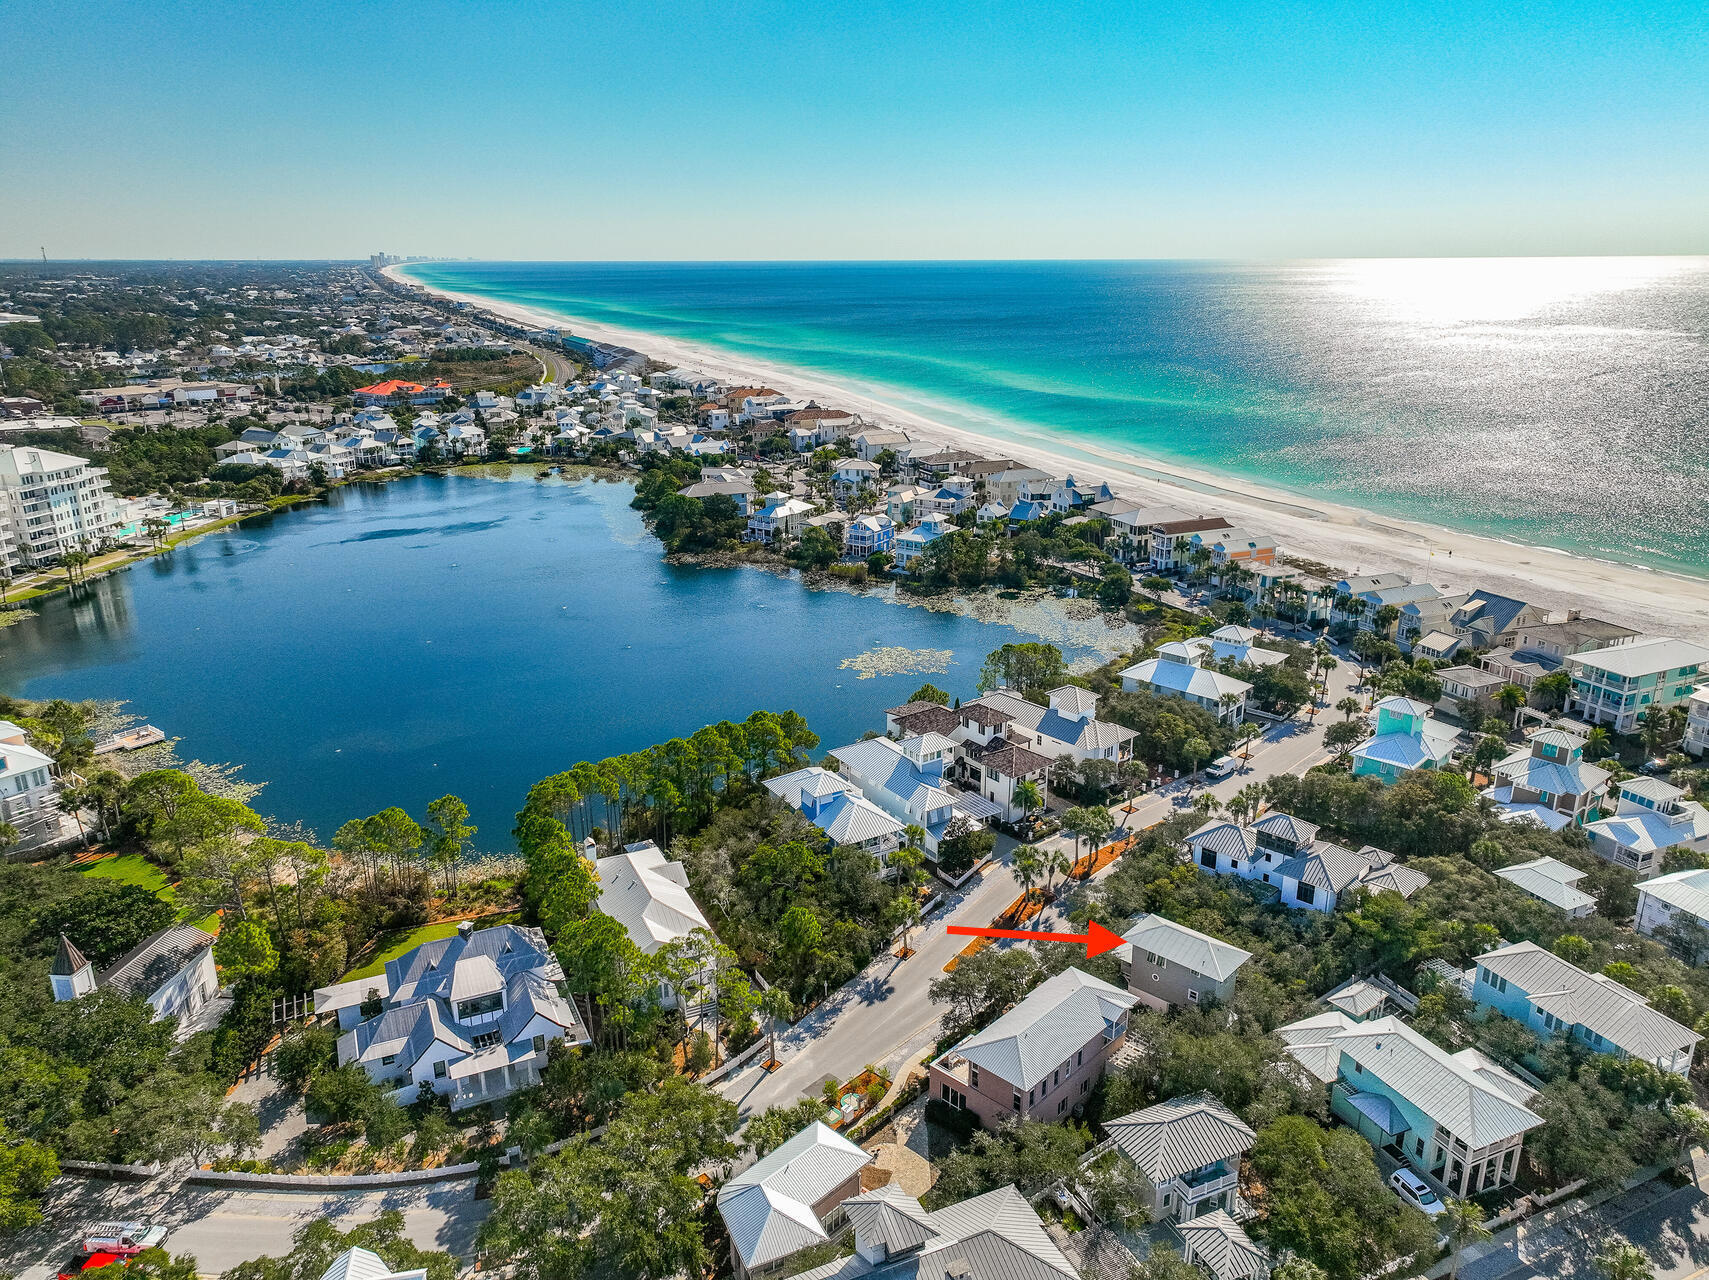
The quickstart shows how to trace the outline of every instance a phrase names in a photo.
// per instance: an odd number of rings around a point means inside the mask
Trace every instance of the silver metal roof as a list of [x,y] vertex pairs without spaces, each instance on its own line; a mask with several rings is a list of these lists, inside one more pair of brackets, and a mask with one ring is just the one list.
[[1137,996],[1071,967],[1040,984],[1010,1011],[942,1056],[960,1056],[1019,1090],[1029,1090],[1111,1025],[1126,1015],[1138,1002]]
[[1255,1141],[1255,1132],[1208,1092],[1170,1100],[1107,1122],[1105,1127],[1113,1143],[1155,1185],[1244,1153]]

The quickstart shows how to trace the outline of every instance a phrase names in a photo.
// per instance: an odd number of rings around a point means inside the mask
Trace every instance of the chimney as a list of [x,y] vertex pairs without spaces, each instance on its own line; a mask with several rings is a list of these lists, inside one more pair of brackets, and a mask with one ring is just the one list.
[[458,936],[463,939],[470,937],[473,931],[473,922],[468,920],[458,921],[457,930]]

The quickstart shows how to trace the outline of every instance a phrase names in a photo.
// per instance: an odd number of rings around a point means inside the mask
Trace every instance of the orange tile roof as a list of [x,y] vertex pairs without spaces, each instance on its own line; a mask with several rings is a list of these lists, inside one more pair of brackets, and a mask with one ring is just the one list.
[[403,392],[413,394],[425,390],[422,384],[395,379],[391,379],[365,387],[357,388],[355,393],[382,396],[388,396]]

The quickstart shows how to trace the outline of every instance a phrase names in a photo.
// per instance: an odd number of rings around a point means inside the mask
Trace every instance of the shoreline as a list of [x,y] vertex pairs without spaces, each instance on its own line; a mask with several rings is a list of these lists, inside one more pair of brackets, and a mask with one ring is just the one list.
[[687,341],[585,320],[565,312],[505,302],[425,284],[408,276],[401,264],[383,268],[386,277],[533,327],[572,327],[579,336],[630,347],[660,361],[697,369],[735,385],[760,382],[790,396],[849,409],[876,424],[903,429],[912,439],[1014,460],[1055,474],[1105,480],[1120,494],[1147,505],[1170,505],[1194,514],[1221,514],[1240,527],[1272,533],[1283,556],[1325,563],[1350,574],[1399,570],[1442,587],[1492,590],[1558,611],[1574,609],[1656,634],[1686,636],[1701,630],[1709,614],[1709,579],[1575,555],[1565,551],[1452,530],[1258,485],[1234,476],[1204,472],[1137,454],[1044,436],[1022,427],[1013,440],[949,425],[885,399],[883,394],[764,360],[739,357]]

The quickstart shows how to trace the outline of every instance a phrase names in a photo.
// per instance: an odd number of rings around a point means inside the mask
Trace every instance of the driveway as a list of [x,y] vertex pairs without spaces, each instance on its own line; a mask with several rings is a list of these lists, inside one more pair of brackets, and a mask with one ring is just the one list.
[[143,1185],[63,1176],[54,1182],[45,1209],[48,1221],[19,1241],[5,1262],[20,1280],[47,1280],[72,1254],[83,1229],[100,1220],[131,1219],[161,1223],[169,1227],[168,1251],[194,1255],[200,1274],[216,1276],[243,1261],[289,1253],[294,1231],[322,1216],[347,1230],[392,1207],[403,1211],[407,1234],[422,1248],[446,1250],[466,1260],[472,1258],[475,1235],[491,1204],[474,1198],[474,1179],[391,1190],[341,1193],[254,1191],[175,1186],[165,1177]]

